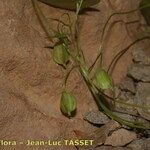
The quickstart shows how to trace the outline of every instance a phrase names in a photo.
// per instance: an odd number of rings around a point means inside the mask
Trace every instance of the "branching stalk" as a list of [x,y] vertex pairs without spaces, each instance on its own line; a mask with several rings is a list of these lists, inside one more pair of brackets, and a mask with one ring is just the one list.
[[[101,57],[101,62],[102,60],[102,53],[103,55],[102,48],[102,44],[104,37],[105,31],[108,23],[112,16],[119,14],[126,14],[131,13],[149,6],[144,6],[140,8],[131,11],[119,13],[113,13],[108,19],[104,26],[102,34],[101,42],[100,51],[97,57],[92,66],[88,69],[87,68],[85,61],[84,55],[82,50],[80,47],[80,43],[78,27],[78,22],[79,16],[78,16],[82,6],[82,4],[84,0],[80,0],[77,2],[77,6],[75,20],[75,38],[71,38],[72,41],[69,41],[76,44],[74,44],[76,52],[77,50],[77,55],[75,56],[73,55],[73,51],[69,49],[69,44],[67,40],[68,36],[63,32],[55,31],[51,28],[48,22],[40,9],[38,5],[37,0],[32,0],[33,5],[35,9],[43,27],[51,40],[52,40],[52,38],[56,37],[56,33],[58,34],[59,38],[63,44],[63,45],[69,54],[72,59],[74,63],[73,65],[77,67],[86,84],[98,105],[107,116],[123,125],[130,126],[128,127],[135,128],[150,129],[150,125],[145,124],[140,122],[133,122],[122,118],[113,113],[104,103],[103,101],[106,101],[107,99],[108,98],[114,101],[131,107],[135,107],[140,108],[149,109],[149,106],[141,106],[133,104],[125,103],[119,100],[117,100],[106,95],[97,89],[97,88],[93,82],[90,78],[89,74],[92,69],[96,63],[99,57]],[[150,37],[144,37],[140,39],[138,39],[132,43],[126,48],[124,49],[116,55],[108,69],[108,71],[109,71],[113,64],[117,62],[120,57],[132,46],[136,43],[145,39],[149,39]],[[69,76],[74,67],[72,67],[66,74],[63,85],[65,89],[66,88],[66,84]],[[71,33],[71,37],[73,37],[72,28],[71,26],[70,28]],[[66,24],[61,21],[58,22],[66,26]]]

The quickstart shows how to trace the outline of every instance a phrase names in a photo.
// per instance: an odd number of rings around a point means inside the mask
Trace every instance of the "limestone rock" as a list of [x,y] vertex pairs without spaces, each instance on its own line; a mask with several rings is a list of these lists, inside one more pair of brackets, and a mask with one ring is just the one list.
[[[123,147],[119,147],[105,146],[101,146],[94,149],[94,150],[132,150],[129,148]],[[89,150],[93,150],[93,149],[89,149]]]
[[127,77],[125,78],[124,78],[120,85],[120,89],[125,90],[123,91],[128,91],[134,93],[135,93],[135,87],[134,83],[132,79],[128,77]]
[[135,93],[135,87],[134,83],[132,79],[128,77],[125,77],[122,81],[120,85],[120,89],[124,90],[125,91]]
[[132,149],[133,150],[149,150],[150,148],[150,138],[146,139],[139,139],[134,141],[127,146],[127,147]]
[[105,114],[99,111],[91,111],[87,113],[86,112],[84,119],[89,122],[93,124],[97,124],[100,125],[108,123],[110,120]]
[[115,121],[111,120],[111,121],[99,128],[93,132],[89,135],[88,139],[93,139],[94,141],[94,145],[93,145],[94,147],[99,146],[103,144],[104,144],[104,143],[111,132],[117,129],[121,128],[120,124]]
[[138,63],[146,65],[150,65],[150,53],[148,54],[149,53],[141,49],[134,49],[132,53],[133,57],[133,60]]
[[136,80],[146,82],[150,82],[150,66],[147,66],[139,64],[133,64],[133,66],[132,64],[130,68],[129,66],[128,73],[129,77],[130,76]]
[[[150,84],[148,83],[144,83],[140,82],[142,83],[138,83],[137,87],[137,91],[134,99],[135,103],[137,103],[142,106],[142,105],[145,106],[146,106],[150,107]],[[141,116],[148,120],[150,120],[150,111],[147,109],[140,109],[139,107],[138,111]]]
[[129,131],[125,129],[121,128],[122,129],[119,129],[113,132],[106,140],[104,144],[106,145],[117,146],[123,146],[131,142],[137,138],[137,137],[136,133]]

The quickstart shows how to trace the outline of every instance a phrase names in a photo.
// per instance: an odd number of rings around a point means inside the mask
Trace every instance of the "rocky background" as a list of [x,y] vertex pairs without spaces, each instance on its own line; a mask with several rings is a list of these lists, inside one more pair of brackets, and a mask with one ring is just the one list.
[[[125,150],[123,149],[132,150],[146,150],[150,149],[150,130],[140,131],[141,130],[132,131],[126,130],[129,128],[125,126],[122,129],[120,126],[116,125],[116,122],[112,123],[108,118],[107,116],[102,113],[98,111],[90,111],[85,114],[85,115],[84,119],[93,124],[94,125],[101,125],[105,124],[105,125],[99,128],[103,134],[103,138],[99,138],[97,134],[96,136],[96,140],[101,139],[102,140],[97,141],[97,145],[102,145],[104,146],[99,146],[95,149],[98,150]],[[145,51],[141,49],[137,48],[132,51],[133,60],[133,64],[132,65],[128,67],[127,75],[116,89],[116,94],[119,94],[122,99],[127,100],[124,102],[132,103],[143,106],[150,106],[150,55],[150,51]],[[128,108],[123,107],[119,106],[122,104],[118,105],[117,105],[114,112],[121,117],[125,119],[127,119],[131,121],[140,121],[146,124],[150,121],[150,117],[149,110],[145,109],[128,107]],[[111,127],[113,126],[114,127],[110,129],[110,125]],[[113,124],[112,126],[109,124]]]
[[[43,47],[50,44],[36,16],[30,0],[0,0],[0,139],[5,140],[9,140],[26,141],[27,139],[38,140],[56,140],[78,138],[83,136],[86,138],[90,136],[96,141],[97,149],[112,149],[134,149],[145,150],[150,148],[148,136],[149,136],[149,130],[141,136],[137,133],[121,127],[118,123],[111,121],[106,117],[100,120],[101,113],[97,111],[98,109],[90,93],[84,83],[77,71],[73,72],[69,80],[68,86],[76,96],[78,100],[78,108],[76,117],[72,119],[68,119],[62,115],[59,109],[59,105],[61,93],[62,81],[64,77],[64,72],[60,67],[53,63],[50,50]],[[140,104],[148,104],[149,94],[149,77],[149,49],[150,45],[148,40],[144,40],[131,48],[119,61],[112,73],[115,84],[118,85],[125,76],[128,75],[116,93],[121,93],[123,97],[125,96],[129,98],[129,101],[133,101]],[[82,45],[88,65],[92,64],[95,58],[98,47],[103,26],[109,15],[115,11],[125,11],[137,8],[140,0],[127,0],[123,2],[119,0],[102,0],[100,4],[96,8],[100,11],[88,11],[81,16],[82,21],[81,34],[81,39]],[[116,53],[130,44],[142,34],[145,26],[145,22],[139,11],[128,15],[117,16],[113,18],[109,25],[105,39],[104,46],[105,56],[104,67],[107,68],[110,62]],[[72,146],[70,147],[59,146],[61,147],[43,147],[39,146],[31,147],[26,147],[26,145],[18,145],[14,147],[5,147],[1,146],[0,149],[5,150],[26,150],[30,149],[37,150],[70,150],[83,149]],[[47,17],[55,17],[59,18],[64,11],[41,4],[40,5]],[[132,119],[139,119],[132,116],[132,113],[140,114],[143,118],[143,121],[149,121],[149,114],[143,110],[130,110],[128,115]],[[94,115],[98,116],[94,123],[99,124],[98,126],[93,125],[93,121]],[[93,116],[91,121],[89,117],[91,112]],[[131,63],[133,58],[135,63]],[[118,110],[121,108],[118,105]],[[71,14],[74,12],[68,12]]]

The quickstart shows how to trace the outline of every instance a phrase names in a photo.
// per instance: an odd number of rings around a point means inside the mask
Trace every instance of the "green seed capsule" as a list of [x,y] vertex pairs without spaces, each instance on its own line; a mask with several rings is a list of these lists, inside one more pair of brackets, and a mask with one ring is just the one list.
[[113,84],[111,76],[104,70],[103,69],[99,70],[96,74],[95,80],[96,82],[96,86],[100,89],[104,90],[108,90],[113,89]]
[[69,54],[63,44],[57,44],[56,46],[55,44],[53,51],[52,50],[53,59],[56,63],[65,67],[66,69],[66,65],[69,60]]
[[73,113],[76,109],[76,104],[77,106],[76,102],[77,104],[75,96],[71,93],[67,91],[63,91],[61,98],[60,104],[60,108],[63,114],[69,117],[73,116],[72,112]]

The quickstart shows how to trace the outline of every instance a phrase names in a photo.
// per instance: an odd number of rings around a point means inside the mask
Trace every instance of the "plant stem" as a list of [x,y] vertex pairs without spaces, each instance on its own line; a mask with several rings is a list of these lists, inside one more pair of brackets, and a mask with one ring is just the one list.
[[66,74],[63,84],[63,89],[67,88],[66,87],[67,81],[71,73],[75,67],[74,65]]
[[131,103],[124,102],[125,100],[124,99],[114,98],[109,96],[105,94],[101,91],[95,86],[97,90],[98,90],[100,94],[109,99],[115,102],[125,105],[130,107],[134,107],[142,109],[150,109],[150,106],[147,106],[143,105],[143,106]]
[[111,14],[108,18],[105,24],[104,25],[102,32],[101,40],[100,41],[99,52],[93,64],[91,65],[90,70],[91,71],[94,67],[99,58],[101,57],[100,67],[101,65],[102,67],[103,55],[102,48],[105,32],[106,28],[109,22],[113,16],[118,15],[123,15],[135,12],[139,10],[143,10],[142,9],[150,7],[150,3],[145,5],[130,11],[122,12],[116,12]]
[[147,36],[140,38],[136,40],[130,44],[125,48],[116,54],[116,55],[111,62],[107,70],[108,73],[112,67],[112,65],[116,66],[115,65],[121,57],[122,55],[126,53],[127,50],[135,44],[146,39],[150,39],[150,36]]
[[[104,111],[106,115],[110,117],[112,119],[118,122],[123,125],[126,125],[133,128],[139,128],[146,129],[150,129],[150,126],[149,125],[147,126],[143,124],[142,123],[129,121],[121,118],[116,115],[109,109],[103,104],[102,100],[100,100],[99,96],[97,95],[99,95],[97,90],[93,83],[92,83],[87,75],[87,72],[85,75],[86,70],[85,72],[85,67],[84,69],[81,65],[80,68],[80,72],[84,79],[86,84],[87,84],[88,87],[96,101],[99,107],[101,107],[103,111]],[[101,97],[103,98],[105,97],[102,97],[102,94]]]
[[38,4],[37,0],[32,0],[32,5],[33,3],[34,8],[39,19],[43,28],[47,34],[50,40],[52,41],[52,40],[55,35],[56,31],[51,27],[50,27],[49,23],[41,10]]
[[76,35],[75,40],[76,38],[75,42],[76,41],[77,55],[78,57],[82,59],[83,63],[85,63],[85,58],[82,50],[80,44],[80,38],[78,29],[78,25],[79,13],[80,11],[84,0],[79,0],[76,5],[77,8],[76,8],[75,23],[75,37]]

